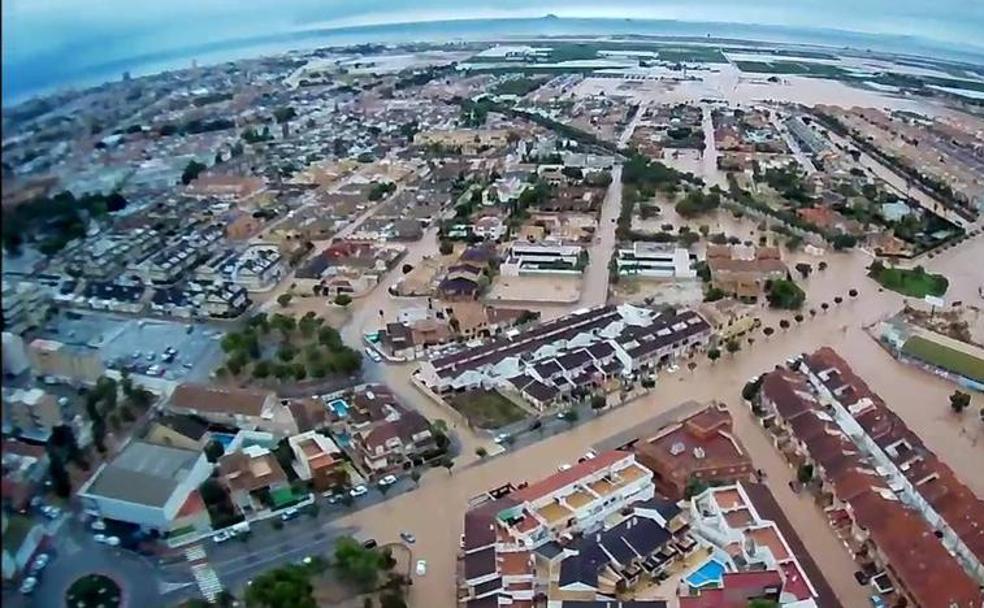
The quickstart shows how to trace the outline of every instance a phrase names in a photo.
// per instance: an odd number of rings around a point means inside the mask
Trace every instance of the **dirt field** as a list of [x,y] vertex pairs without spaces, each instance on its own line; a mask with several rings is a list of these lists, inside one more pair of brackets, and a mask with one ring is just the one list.
[[580,298],[582,283],[581,277],[558,276],[551,276],[497,277],[486,299],[488,303],[509,302],[557,303],[574,303]]

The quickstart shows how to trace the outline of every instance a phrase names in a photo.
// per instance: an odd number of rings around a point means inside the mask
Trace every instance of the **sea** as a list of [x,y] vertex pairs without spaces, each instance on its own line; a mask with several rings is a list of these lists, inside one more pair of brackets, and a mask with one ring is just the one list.
[[368,43],[397,44],[403,43],[502,40],[547,36],[650,36],[694,40],[721,39],[787,44],[809,44],[949,60],[984,66],[984,48],[927,37],[866,33],[835,29],[735,23],[648,19],[562,18],[551,16],[532,18],[460,19],[339,27],[314,27],[253,35],[240,35],[242,28],[225,33],[216,21],[183,29],[180,35],[160,38],[151,31],[134,31],[101,36],[99,40],[81,40],[35,53],[18,53],[5,40],[2,73],[2,100],[7,107],[33,97],[69,88],[92,86],[121,78],[125,72],[134,77],[198,65],[206,65],[297,50]]

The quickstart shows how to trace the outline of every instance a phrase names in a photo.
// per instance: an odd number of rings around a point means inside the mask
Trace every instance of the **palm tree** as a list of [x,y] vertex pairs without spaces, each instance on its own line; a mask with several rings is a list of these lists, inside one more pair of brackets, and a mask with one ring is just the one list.
[[798,313],[794,316],[794,320],[798,323],[802,323],[804,320],[804,316]]
[[830,306],[829,305],[827,302],[823,302],[821,305],[822,310],[825,312],[829,309]]
[[692,361],[688,362],[687,366],[690,372],[693,373],[697,366],[697,364],[695,361]]
[[840,296],[835,296],[834,301],[835,305],[839,305],[843,302],[843,298]]
[[721,351],[716,348],[712,348],[707,351],[708,358],[713,364],[721,355]]
[[421,473],[417,469],[413,469],[410,474],[410,476],[416,487],[419,487],[419,483],[421,478]]
[[851,288],[848,293],[851,298],[855,298],[857,297],[859,293],[857,289]]
[[808,311],[812,319],[814,317],[818,314],[817,313],[816,309],[812,308]]

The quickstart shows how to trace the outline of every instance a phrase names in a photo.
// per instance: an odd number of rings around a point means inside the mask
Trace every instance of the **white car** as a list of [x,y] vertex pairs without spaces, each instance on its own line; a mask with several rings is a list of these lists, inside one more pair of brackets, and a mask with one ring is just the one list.
[[119,546],[121,541],[120,541],[119,537],[115,536],[110,536],[106,538],[106,544],[113,547]]
[[228,531],[222,530],[215,534],[212,538],[215,543],[221,543],[229,540],[232,536]]
[[671,374],[675,373],[679,370],[679,366],[675,364],[673,364],[668,367],[666,371]]
[[584,458],[589,460],[597,457],[597,453],[592,450],[589,450],[584,454]]
[[381,355],[373,349],[366,348],[365,351],[366,355],[373,361],[377,363],[381,363],[382,359]]
[[354,487],[350,491],[350,495],[353,497],[357,497],[365,495],[368,491],[365,485],[359,485]]
[[37,555],[33,561],[30,566],[30,573],[34,575],[40,572],[47,566],[50,561],[50,554],[42,553]]
[[501,433],[494,436],[493,442],[500,445],[504,443],[508,440],[509,435],[505,433]]
[[28,595],[32,593],[37,585],[38,581],[37,577],[26,577],[23,581],[19,589],[21,594]]
[[103,534],[95,534],[93,538],[98,543],[102,544],[106,544],[107,542],[107,536]]
[[562,471],[561,472],[569,470],[572,468],[572,465],[566,463],[562,463],[562,464],[558,466],[558,471]]
[[91,529],[97,531],[102,531],[106,530],[106,523],[102,520],[95,520],[90,525]]
[[425,576],[427,569],[427,564],[426,560],[421,559],[416,562],[416,566],[415,571],[418,576]]
[[397,479],[395,476],[390,474],[391,475],[387,475],[380,479],[379,484],[383,486],[388,486],[396,483]]

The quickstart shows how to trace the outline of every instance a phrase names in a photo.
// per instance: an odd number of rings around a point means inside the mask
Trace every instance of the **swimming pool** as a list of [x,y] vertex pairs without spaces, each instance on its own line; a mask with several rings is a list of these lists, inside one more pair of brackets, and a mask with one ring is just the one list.
[[702,565],[688,576],[686,580],[689,586],[695,589],[699,589],[711,585],[721,585],[726,567],[720,562],[713,559],[710,559]]
[[223,445],[224,448],[228,448],[228,447],[236,436],[234,434],[220,433],[213,433],[212,438],[218,442]]
[[346,418],[348,410],[348,406],[346,402],[342,399],[336,399],[331,401],[327,403],[328,408],[333,412],[340,418]]

